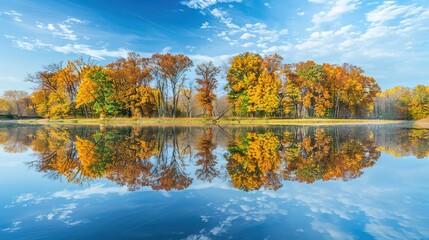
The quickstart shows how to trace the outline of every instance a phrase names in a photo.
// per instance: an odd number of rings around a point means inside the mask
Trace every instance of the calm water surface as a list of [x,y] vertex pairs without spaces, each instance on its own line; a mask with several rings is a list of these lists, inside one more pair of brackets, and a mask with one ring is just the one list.
[[429,130],[410,129],[405,125],[312,127],[304,126],[252,127],[128,127],[82,126],[37,126],[0,123],[0,239],[284,239],[429,239]]

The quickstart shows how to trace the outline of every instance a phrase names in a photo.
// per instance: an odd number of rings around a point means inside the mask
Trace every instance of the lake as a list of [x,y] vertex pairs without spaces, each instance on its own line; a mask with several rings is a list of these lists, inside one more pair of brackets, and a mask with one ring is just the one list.
[[429,129],[413,129],[406,125],[308,126],[232,127],[211,125],[203,127],[144,126],[126,127],[100,126],[46,126],[0,123],[0,182],[1,196],[0,239],[265,239],[429,239]]

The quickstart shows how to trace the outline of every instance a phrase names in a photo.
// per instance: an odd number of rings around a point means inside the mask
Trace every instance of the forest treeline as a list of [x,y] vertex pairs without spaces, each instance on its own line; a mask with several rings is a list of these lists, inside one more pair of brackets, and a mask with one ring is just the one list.
[[[89,59],[80,58],[62,63],[45,66],[42,70],[28,76],[26,81],[34,83],[35,87],[32,93],[16,90],[6,91],[0,99],[0,114],[19,117],[38,116],[54,119],[62,118],[101,117],[116,116],[137,118],[144,117],[216,117],[229,116],[252,117],[305,118],[372,118],[395,119],[419,119],[429,116],[429,86],[420,85],[414,88],[397,87],[382,92],[375,79],[365,74],[362,68],[349,64],[338,65],[325,63],[321,64],[311,61],[288,64],[284,64],[281,56],[277,54],[262,56],[258,54],[246,52],[232,57],[226,65],[216,66],[211,62],[194,65],[190,57],[180,54],[155,54],[148,58],[142,57],[136,53],[129,53],[127,58],[120,58],[104,66],[97,65]],[[186,76],[194,68],[196,79],[190,79]],[[226,78],[226,86],[219,86],[219,78]],[[226,94],[216,94],[221,87]]]
[[271,128],[254,127],[224,128],[212,126],[204,128],[154,127],[58,126],[45,126],[23,125],[11,127],[0,124],[0,148],[6,152],[22,152],[31,151],[33,160],[27,163],[34,170],[45,173],[50,178],[61,179],[80,184],[100,178],[105,178],[131,190],[147,187],[157,190],[185,189],[195,182],[229,181],[233,187],[246,191],[258,190],[262,188],[275,190],[282,187],[284,180],[311,183],[318,181],[340,180],[345,181],[360,177],[366,168],[373,167],[383,152],[399,156],[414,156],[421,159],[429,156],[429,129],[410,129],[386,126],[386,128],[360,126],[354,127],[335,126],[325,128],[315,127],[286,126]]

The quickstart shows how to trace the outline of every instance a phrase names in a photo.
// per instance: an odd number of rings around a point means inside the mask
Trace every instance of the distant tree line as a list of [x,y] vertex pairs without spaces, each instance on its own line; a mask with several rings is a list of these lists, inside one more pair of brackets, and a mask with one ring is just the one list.
[[[27,81],[34,83],[35,87],[32,93],[14,90],[6,91],[0,99],[0,115],[27,116],[40,116],[48,118],[94,117],[123,116],[136,118],[147,117],[216,117],[229,116],[252,117],[305,118],[374,118],[397,119],[420,119],[429,115],[429,87],[420,85],[413,89],[399,87],[381,92],[375,78],[365,75],[362,68],[349,64],[338,65],[325,63],[321,64],[311,61],[288,64],[284,64],[281,56],[277,54],[262,56],[258,54],[246,52],[235,56],[222,68],[210,62],[195,66],[196,79],[188,79],[186,75],[194,66],[192,60],[187,56],[180,54],[155,54],[148,58],[142,57],[136,53],[129,53],[127,58],[121,58],[104,66],[95,65],[92,61],[81,58],[62,64],[53,64],[45,66],[42,70],[28,76]],[[225,94],[217,96],[218,82],[220,76],[226,77]]]

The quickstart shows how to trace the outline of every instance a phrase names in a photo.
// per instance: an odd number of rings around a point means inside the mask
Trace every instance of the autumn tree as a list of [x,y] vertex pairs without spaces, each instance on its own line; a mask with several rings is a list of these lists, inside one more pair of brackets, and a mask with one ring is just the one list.
[[84,77],[82,82],[80,85],[76,101],[78,107],[84,104],[87,104],[93,107],[98,114],[100,115],[100,119],[105,119],[109,113],[110,114],[117,112],[117,106],[112,97],[114,90],[113,86],[113,82],[108,76],[104,68],[100,66],[93,66]]
[[[232,109],[232,114],[242,116],[285,116],[292,117],[365,118],[377,116],[380,106],[375,110],[374,104],[380,88],[374,78],[366,75],[362,68],[349,64],[338,65],[325,63],[319,64],[311,60],[297,63],[283,64],[283,58],[277,54],[263,56],[253,53],[247,52],[234,56],[228,65],[223,65],[227,82],[225,87],[228,104],[223,96],[217,97],[214,93],[221,68],[209,63],[198,65],[195,70],[198,94],[194,95],[192,86],[185,88],[186,73],[193,65],[191,59],[185,55],[155,54],[150,58],[145,58],[136,53],[129,53],[126,58],[120,58],[106,65],[106,76],[112,81],[113,91],[109,98],[118,105],[118,115],[135,117],[152,116],[157,113],[158,117],[185,115],[189,117],[195,112],[195,101],[203,108],[208,116],[215,114],[221,117],[229,114],[228,111]],[[80,58],[65,64],[54,64],[47,66],[41,71],[29,76],[28,80],[36,84],[36,90],[24,101],[32,111],[36,110],[39,115],[50,118],[63,118],[71,116],[92,116],[96,114],[94,106],[77,99],[77,95],[86,75],[93,63]],[[420,111],[418,106],[425,106],[423,88],[419,88],[419,92],[413,100],[405,95],[398,97],[399,112],[411,118],[411,113],[419,118],[425,115],[426,110]]]
[[180,93],[184,84],[186,77],[186,73],[193,65],[192,60],[188,57],[184,55],[180,54],[174,55],[168,53],[166,54],[154,54],[152,57],[153,61],[156,65],[155,67],[162,76],[160,78],[168,80],[169,85],[171,89],[172,97],[172,117],[175,118],[177,110],[178,102]]
[[87,68],[92,65],[93,65],[91,61],[80,58],[73,61],[68,61],[66,66],[63,67],[62,63],[45,66],[42,71],[37,72],[27,77],[27,81],[36,84],[36,89],[32,94],[32,99],[36,107],[37,113],[49,118],[63,118],[72,114],[76,115],[75,103],[78,86],[82,80]]
[[200,78],[196,78],[196,82],[200,85],[196,88],[198,92],[197,96],[198,104],[206,110],[206,115],[210,117],[212,116],[213,108],[213,101],[217,98],[213,91],[216,89],[218,81],[216,77],[220,72],[220,68],[213,65],[210,61],[209,63],[204,63],[197,66],[195,70],[196,75]]
[[263,66],[274,79],[276,79],[276,84],[278,84],[277,91],[278,104],[280,116],[283,117],[284,109],[283,102],[285,95],[285,86],[287,78],[286,77],[284,69],[285,69],[285,64],[282,64],[283,58],[283,57],[276,53],[271,55],[266,55],[264,58]]
[[403,92],[399,98],[401,110],[404,112],[408,119],[418,120],[429,116],[429,86],[419,85],[414,88]]
[[33,105],[31,101],[27,92],[20,90],[7,90],[9,91],[5,91],[2,97],[3,101],[2,106],[3,109],[10,111],[10,113],[19,116],[19,117],[26,116],[34,115],[32,109],[33,111]]
[[0,114],[10,114],[11,112],[11,107],[8,101],[2,98],[0,98]]
[[278,95],[280,87],[281,82],[277,78],[277,74],[273,73],[270,74],[268,70],[264,69],[259,77],[257,81],[253,86],[249,86],[248,91],[249,99],[248,112],[258,112],[268,114],[274,113],[279,105],[279,99]]
[[285,108],[286,113],[291,112],[291,107],[293,105],[296,116],[300,117],[304,117],[308,116],[313,117],[324,117],[327,111],[332,105],[330,98],[330,94],[328,90],[328,84],[325,73],[322,66],[312,61],[307,61],[294,64],[288,65],[286,70],[287,80],[288,81],[285,85],[286,89],[286,96],[285,103],[289,107]]
[[380,87],[376,82],[374,78],[364,75],[364,71],[362,68],[348,64],[344,64],[343,67],[348,75],[346,84],[342,90],[342,101],[346,107],[342,110],[348,115],[345,116],[356,117],[366,117],[373,111],[374,107],[374,103],[377,95],[380,91]]
[[[194,103],[195,98],[194,91],[192,87],[192,85],[190,85],[189,88],[183,88],[181,91],[181,93],[179,99],[180,104],[178,105],[181,106],[186,112],[186,116],[188,117],[192,117],[192,112],[194,109]],[[181,102],[180,100],[181,98]]]
[[407,113],[406,109],[401,101],[403,94],[409,94],[409,90],[401,86],[397,86],[391,89],[388,89],[378,94],[376,99],[375,106],[375,116],[379,118],[388,119],[405,119]]
[[151,74],[152,68],[148,58],[143,58],[137,53],[129,52],[127,58],[121,58],[111,63],[106,66],[106,71],[113,82],[114,92],[113,97],[123,110],[124,108],[131,113],[130,115],[136,118],[142,117],[144,115],[150,116],[156,109],[156,97],[157,91],[150,86],[150,84],[153,78]]
[[249,104],[249,98],[247,90],[249,85],[256,81],[261,71],[261,67],[263,60],[260,55],[247,52],[236,56],[231,60],[229,68],[227,74],[227,83],[226,88],[228,91],[227,97],[233,105],[233,112],[240,115],[247,113],[247,107]]
[[281,61],[278,56],[274,57],[268,57],[264,60],[260,55],[247,52],[236,56],[231,60],[231,64],[227,74],[227,82],[228,97],[234,106],[233,111],[238,114],[249,113],[256,113],[256,112],[268,114],[272,113],[277,109],[279,102],[280,81],[277,72],[279,61]]

